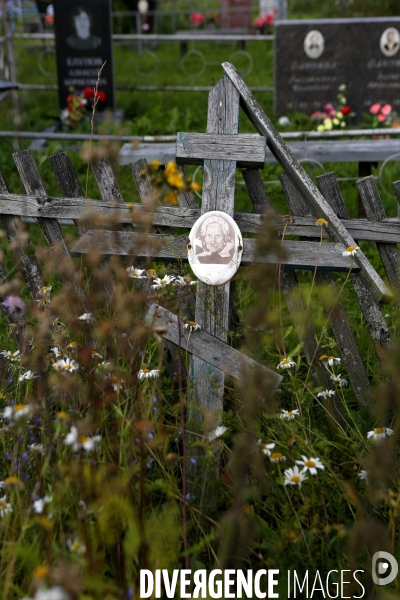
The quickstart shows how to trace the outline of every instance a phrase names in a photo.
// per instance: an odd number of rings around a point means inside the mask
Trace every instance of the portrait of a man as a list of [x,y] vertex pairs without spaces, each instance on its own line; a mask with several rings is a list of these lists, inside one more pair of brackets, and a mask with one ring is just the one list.
[[380,41],[380,47],[383,54],[389,57],[395,55],[398,51],[400,47],[400,35],[398,30],[392,27],[385,30],[382,35]]
[[233,258],[234,252],[234,234],[229,223],[221,216],[213,216],[205,219],[201,225],[200,229],[197,233],[196,244],[197,242],[197,252],[196,256],[200,263],[205,264],[229,264]]
[[86,8],[78,7],[72,11],[72,23],[75,33],[67,38],[67,44],[72,48],[76,50],[93,50],[98,48],[101,44],[101,38],[91,33],[93,18]]
[[323,36],[319,30],[313,30],[308,32],[304,40],[304,50],[308,57],[315,59],[320,57],[323,52],[325,45],[325,41]]

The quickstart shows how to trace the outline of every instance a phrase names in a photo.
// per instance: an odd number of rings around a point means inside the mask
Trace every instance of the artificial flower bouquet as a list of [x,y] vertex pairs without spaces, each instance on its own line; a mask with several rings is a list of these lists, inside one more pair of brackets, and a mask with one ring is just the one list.
[[329,131],[335,129],[342,129],[346,127],[349,119],[355,115],[351,107],[347,104],[347,100],[345,96],[346,86],[343,84],[339,86],[337,98],[337,103],[336,107],[330,103],[325,104],[322,111],[315,111],[310,117],[311,121],[316,124],[316,131]]
[[267,33],[274,24],[275,18],[275,11],[271,11],[262,16],[258,16],[253,22],[253,26],[257,33]]
[[81,94],[73,93],[69,94],[67,98],[67,108],[62,111],[61,118],[62,122],[67,122],[74,126],[76,126],[82,119],[86,113],[92,113],[93,107],[95,103],[106,101],[106,95],[104,91],[95,91],[95,89],[90,87],[85,87]]

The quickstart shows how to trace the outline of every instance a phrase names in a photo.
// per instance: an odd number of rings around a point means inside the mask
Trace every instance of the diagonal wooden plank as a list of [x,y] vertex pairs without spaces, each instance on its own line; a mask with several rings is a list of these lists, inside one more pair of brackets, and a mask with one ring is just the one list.
[[209,365],[237,379],[241,379],[246,369],[255,370],[259,370],[268,375],[273,389],[277,388],[282,378],[279,374],[271,370],[230,346],[216,337],[202,330],[189,333],[184,327],[183,322],[179,322],[179,318],[168,310],[156,304],[152,304],[145,318],[145,322],[149,323],[153,328],[161,326],[166,329],[162,336],[177,346],[180,342],[183,349],[205,361]]
[[[369,382],[361,356],[356,343],[342,302],[339,297],[339,290],[335,283],[331,272],[317,272],[315,277],[317,285],[322,286],[328,286],[332,293],[332,297],[328,300],[325,295],[321,296],[325,311],[327,313],[332,330],[342,359],[349,377],[350,382],[354,393],[360,406],[366,405],[367,400],[367,396],[369,388]],[[299,214],[303,216],[310,213],[307,204],[302,199],[292,182],[285,174],[281,176],[285,181],[285,191],[289,206],[291,211],[294,215]],[[337,395],[336,394],[334,405],[336,412],[344,413]],[[335,384],[331,380],[329,389],[335,389]],[[313,242],[317,246],[318,242]]]
[[[375,181],[371,175],[357,181],[359,192],[368,220],[381,221],[387,218],[386,212],[381,199]],[[400,289],[400,268],[398,248],[396,244],[378,242],[377,247],[379,253],[388,278],[391,285],[396,291],[398,296]],[[400,309],[400,302],[397,298],[397,304]]]
[[[71,252],[76,254],[87,253],[94,249],[101,254],[113,254],[125,256],[131,255],[151,259],[156,259],[162,261],[187,260],[187,236],[172,236],[160,234],[149,234],[90,230],[72,246]],[[348,272],[352,265],[351,258],[342,255],[345,248],[342,244],[332,243],[323,244],[320,250],[313,241],[308,242],[292,241],[288,240],[283,243],[283,257],[281,264],[288,268],[314,270],[318,258],[318,269],[331,271]],[[249,238],[244,238],[243,245],[242,265],[249,265],[256,261],[272,264],[277,264],[277,254],[273,251],[267,251],[260,253],[257,248],[257,240]],[[359,266],[353,266],[353,271],[359,271]]]
[[[241,96],[243,109],[259,133],[266,137],[268,146],[280,164],[304,197],[314,210],[317,217],[326,219],[329,223],[330,232],[337,242],[342,242],[346,247],[355,246],[355,242],[312,181],[308,176],[289,148],[275,128],[261,107],[232,64],[226,62],[222,64],[224,70],[237,89]],[[361,270],[360,275],[364,280],[377,301],[386,301],[392,299],[392,293],[361,251],[354,257]]]
[[[378,304],[361,278],[358,273],[352,272],[350,276],[361,309],[375,349],[379,358],[382,360],[385,355],[385,350],[391,346],[392,342],[388,327],[380,309]],[[317,184],[321,192],[329,203],[339,218],[343,219],[343,223],[350,217],[334,173],[333,172],[317,177]],[[365,225],[369,222],[364,221]]]

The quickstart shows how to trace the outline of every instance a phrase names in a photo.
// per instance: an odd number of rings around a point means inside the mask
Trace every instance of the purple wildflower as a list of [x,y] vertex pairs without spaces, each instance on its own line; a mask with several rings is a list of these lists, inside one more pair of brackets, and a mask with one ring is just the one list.
[[13,296],[9,295],[1,304],[10,312],[15,314],[22,317],[25,313],[25,304],[23,300],[18,296]]

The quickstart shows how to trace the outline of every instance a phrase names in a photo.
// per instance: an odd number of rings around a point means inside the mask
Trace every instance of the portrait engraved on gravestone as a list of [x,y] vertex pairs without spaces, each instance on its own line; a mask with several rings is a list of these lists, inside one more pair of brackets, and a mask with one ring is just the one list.
[[81,6],[74,9],[71,13],[71,23],[75,32],[67,38],[67,44],[72,48],[79,50],[92,50],[98,48],[102,42],[101,38],[95,35],[92,30],[93,17],[88,9]]
[[308,32],[304,40],[304,50],[307,56],[310,58],[316,59],[320,57],[324,50],[325,46],[325,41],[323,36],[321,32],[317,30],[312,30]]
[[221,285],[227,282],[235,275],[241,260],[243,249],[243,243],[240,231],[234,220],[227,214],[221,211],[210,211],[201,216],[194,225],[189,235],[188,254],[188,260],[197,277],[202,281],[210,285]]
[[380,39],[380,49],[384,55],[390,57],[395,55],[398,51],[400,47],[400,35],[398,30],[394,27],[390,27],[385,30],[382,35]]

